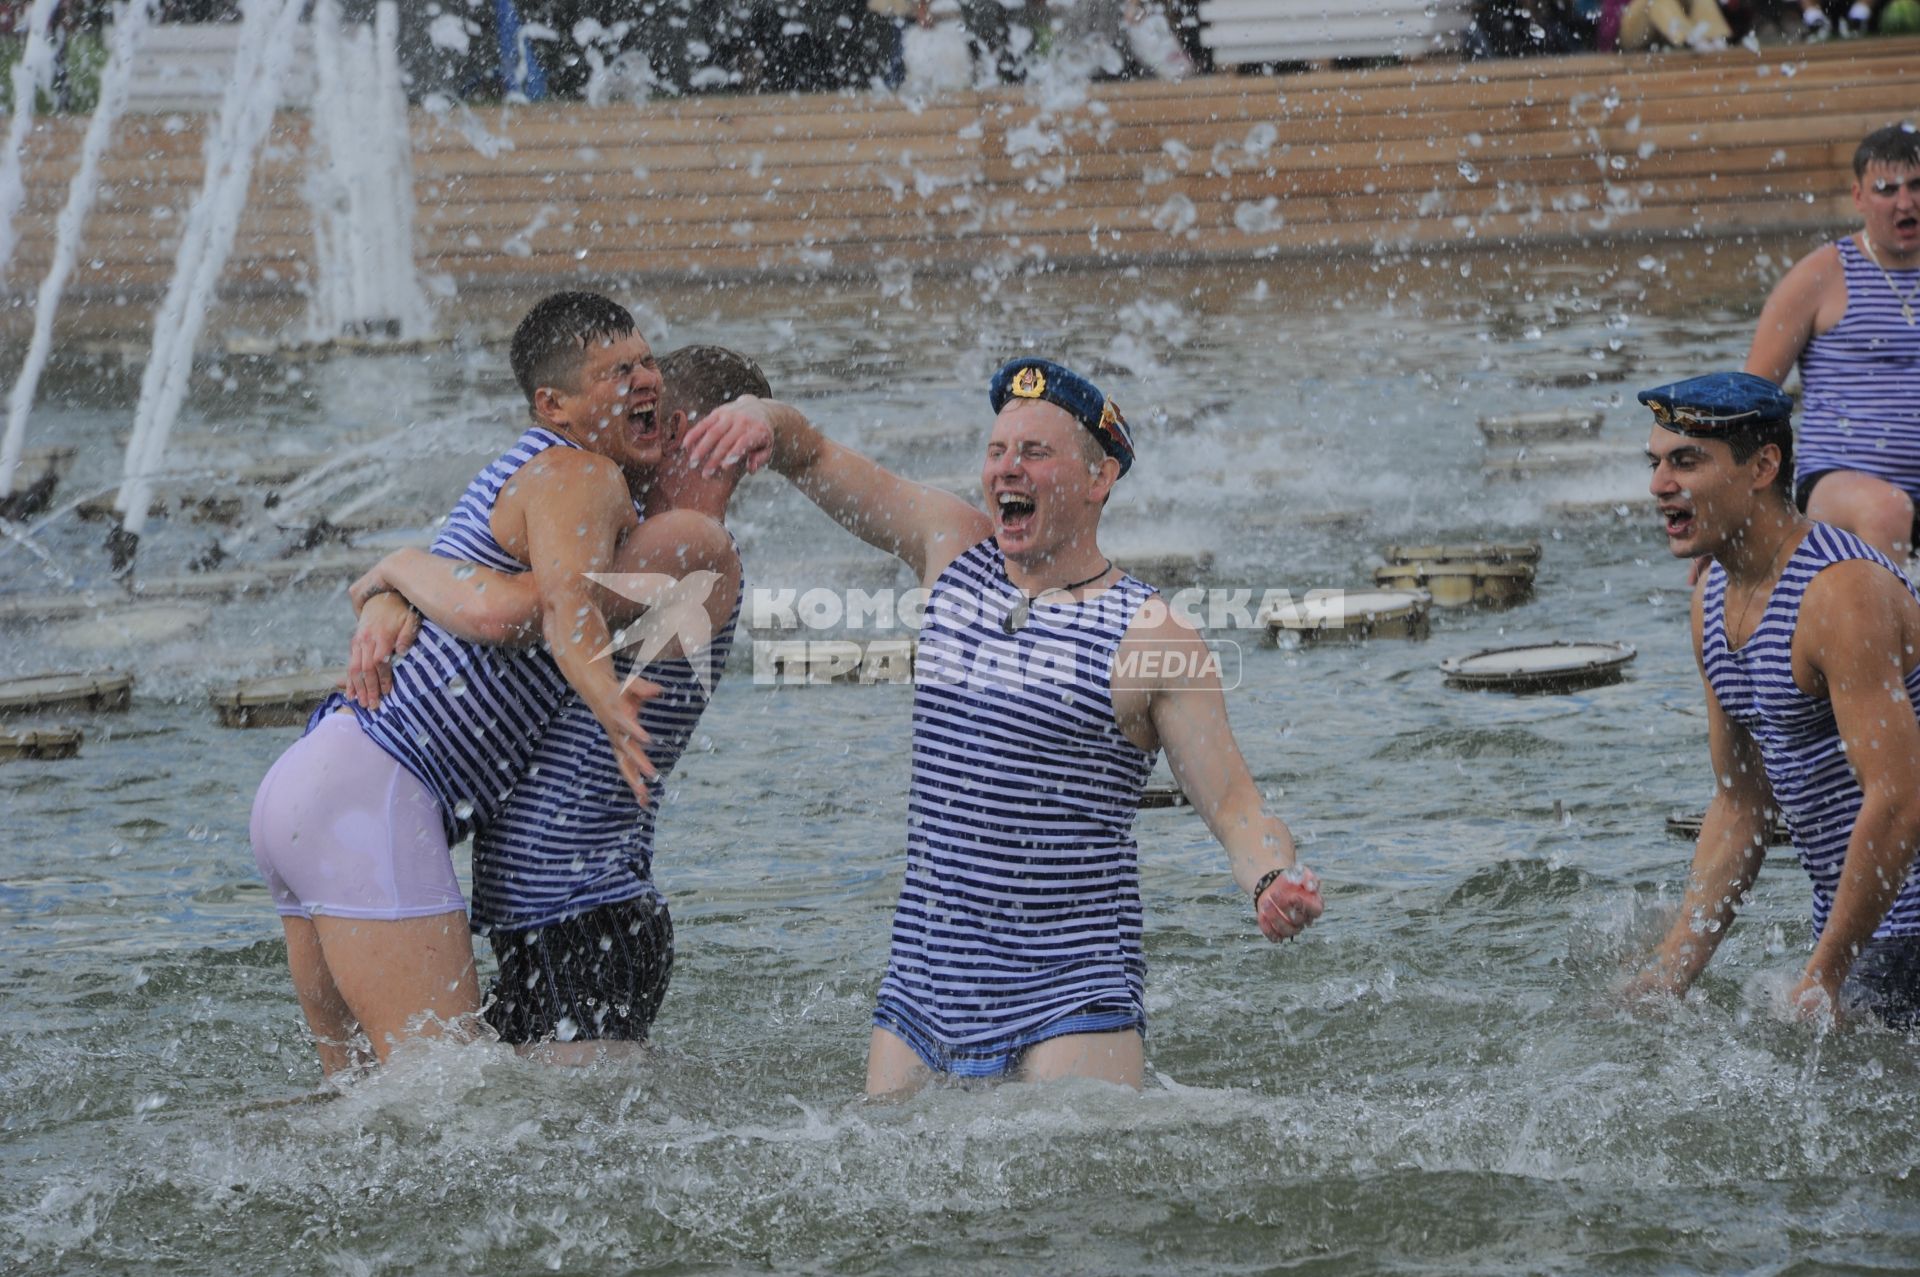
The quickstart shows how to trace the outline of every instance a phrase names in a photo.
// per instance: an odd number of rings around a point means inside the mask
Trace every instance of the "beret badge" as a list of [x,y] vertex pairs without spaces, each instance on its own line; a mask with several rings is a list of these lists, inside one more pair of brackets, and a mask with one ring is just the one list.
[[1047,383],[1044,373],[1037,367],[1030,366],[1019,369],[1013,376],[1009,388],[1012,395],[1025,399],[1041,399],[1046,395]]

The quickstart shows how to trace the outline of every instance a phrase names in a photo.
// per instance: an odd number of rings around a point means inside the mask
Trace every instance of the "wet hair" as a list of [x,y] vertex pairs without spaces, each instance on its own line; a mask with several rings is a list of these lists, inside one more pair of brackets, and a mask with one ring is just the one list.
[[1791,504],[1793,500],[1794,468],[1793,459],[1793,434],[1790,422],[1777,422],[1747,431],[1731,433],[1726,437],[1734,462],[1743,465],[1754,457],[1760,448],[1768,444],[1774,444],[1780,451],[1780,465],[1772,486],[1775,494]]
[[537,390],[544,386],[572,390],[588,349],[594,342],[627,336],[638,330],[630,311],[605,297],[591,292],[569,291],[552,294],[538,302],[523,318],[515,330],[510,349],[510,365],[519,386],[531,407]]
[[697,418],[709,411],[743,395],[772,398],[771,386],[764,373],[753,360],[729,348],[717,345],[702,344],[681,347],[660,358],[659,368],[665,384],[664,397],[671,400],[673,407],[686,412],[689,418]]
[[1894,167],[1920,168],[1920,132],[1913,124],[1902,122],[1887,125],[1872,132],[1861,142],[1853,157],[1853,170],[1856,180],[1864,179],[1868,167],[1876,163]]

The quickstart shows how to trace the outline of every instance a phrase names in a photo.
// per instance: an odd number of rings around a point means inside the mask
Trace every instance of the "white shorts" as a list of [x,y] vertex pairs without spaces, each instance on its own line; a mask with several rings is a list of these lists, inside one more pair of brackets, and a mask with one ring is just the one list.
[[456,879],[439,806],[425,785],[363,733],[352,712],[332,713],[280,757],[262,781],[253,806],[250,829],[256,861],[282,916],[310,917],[320,915],[389,920],[465,911],[465,904]]

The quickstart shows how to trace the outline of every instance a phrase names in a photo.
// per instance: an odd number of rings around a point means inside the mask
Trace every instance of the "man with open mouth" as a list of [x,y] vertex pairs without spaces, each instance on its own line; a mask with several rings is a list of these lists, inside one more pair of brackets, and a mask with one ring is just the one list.
[[1818,1019],[1852,1007],[1900,1026],[1920,1023],[1920,878],[1912,871],[1920,824],[1920,596],[1893,563],[1859,537],[1799,513],[1791,497],[1792,401],[1769,380],[1746,373],[1719,373],[1642,392],[1655,417],[1647,446],[1653,494],[1674,556],[1711,560],[1692,602],[1692,635],[1706,690],[1714,794],[1702,826],[1680,914],[1628,993],[1685,993],[1722,942],[1765,857],[1770,810],[1781,812],[1812,884],[1815,945],[1788,1001],[1795,1015]]
[[1866,136],[1854,154],[1852,198],[1864,224],[1860,230],[1813,252],[1796,264],[1773,290],[1762,313],[1744,369],[1781,385],[1798,362],[1804,395],[1794,500],[1811,517],[1851,531],[1896,562],[1904,563],[1915,547],[1915,499],[1920,496],[1920,131],[1905,123],[1883,127]]
[[[609,851],[630,851],[637,820],[651,833],[651,781],[671,764],[705,697],[647,680],[616,654],[609,625],[631,618],[631,604],[596,587],[597,573],[710,571],[725,582],[709,596],[720,610],[710,629],[725,641],[739,597],[738,557],[716,517],[686,509],[641,521],[636,499],[667,453],[661,369],[628,310],[597,294],[565,291],[542,299],[518,325],[509,357],[531,418],[517,442],[475,478],[444,521],[420,573],[388,561],[353,587],[364,622],[400,589],[437,619],[420,625],[405,662],[359,661],[350,694],[331,697],[261,783],[251,829],[254,851],[283,920],[295,987],[329,1076],[363,1063],[354,1041],[363,1032],[380,1062],[409,1038],[478,1032],[480,1000],[466,913],[448,849],[470,833],[476,835],[477,922],[490,923],[504,972],[539,967],[494,1000],[489,1022],[508,1042],[643,1037],[671,963],[671,929],[635,854],[599,855],[598,830],[621,836]],[[521,628],[546,641],[539,647],[502,641]],[[558,800],[528,787],[568,781]],[[518,832],[514,847],[488,841],[501,828]],[[595,804],[580,789],[594,776]],[[605,863],[606,875],[577,879]]]
[[1144,1072],[1144,965],[1137,848],[1131,831],[1141,791],[1161,747],[1192,803],[1222,843],[1264,935],[1275,941],[1295,937],[1323,911],[1317,883],[1298,863],[1287,825],[1267,812],[1231,733],[1219,676],[1198,633],[1099,548],[1099,519],[1114,486],[1135,462],[1133,436],[1119,408],[1087,379],[1051,360],[1023,357],[1001,367],[988,388],[995,415],[981,476],[988,509],[899,477],[821,434],[792,406],[748,398],[708,415],[686,437],[692,462],[755,461],[753,437],[771,430],[770,464],[852,533],[905,561],[930,592],[917,655],[907,871],[894,917],[889,963],[873,1019],[866,1087],[871,1097],[907,1095],[935,1076],[1099,1079],[1140,1087]]

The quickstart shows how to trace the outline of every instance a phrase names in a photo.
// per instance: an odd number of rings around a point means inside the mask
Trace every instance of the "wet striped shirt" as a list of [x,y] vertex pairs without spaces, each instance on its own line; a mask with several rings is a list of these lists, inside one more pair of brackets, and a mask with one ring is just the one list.
[[1920,495],[1920,327],[1907,323],[1892,289],[1909,298],[1920,285],[1920,269],[1895,270],[1884,276],[1849,237],[1838,242],[1847,293],[1846,313],[1834,328],[1809,340],[1800,361],[1805,404],[1797,450],[1797,479],[1833,470],[1854,470],[1882,478],[1912,495]]
[[[1728,649],[1725,621],[1726,573],[1717,562],[1710,567],[1704,603],[1703,654],[1707,679],[1727,716],[1750,732],[1759,747],[1772,791],[1813,885],[1813,918],[1816,932],[1824,930],[1854,825],[1863,804],[1863,791],[1848,766],[1829,699],[1810,697],[1792,679],[1791,647],[1807,585],[1820,570],[1839,562],[1866,558],[1905,580],[1884,557],[1848,532],[1816,522],[1789,559],[1752,635],[1738,651]],[[1920,936],[1920,870],[1911,875],[1874,936]],[[1905,678],[1909,698],[1920,705],[1919,666]]]
[[[689,659],[655,660],[638,669],[641,677],[661,685],[661,693],[642,704],[641,721],[650,738],[647,753],[657,770],[645,807],[638,803],[619,770],[603,727],[577,695],[569,693],[535,748],[525,774],[498,813],[474,834],[472,922],[477,930],[519,930],[548,925],[610,903],[659,894],[651,878],[655,825],[662,790],[693,734],[731,651],[742,596],[737,592],[729,620],[709,645]],[[635,671],[630,656],[615,658],[622,678]]]
[[1047,1038],[1068,1022],[1076,1033],[1143,1024],[1145,970],[1134,822],[1139,796],[1156,757],[1128,741],[1115,722],[1109,679],[1122,636],[1152,588],[1128,576],[1096,598],[1059,607],[1037,601],[1025,628],[1009,637],[1001,624],[1020,595],[1008,581],[999,548],[989,539],[964,552],[934,583],[917,657],[907,869],[893,924],[891,954],[874,1021],[947,1047],[1016,1049]]
[[[439,802],[450,846],[498,813],[529,764],[534,749],[570,688],[544,647],[487,646],[461,640],[430,621],[423,621],[416,642],[393,667],[393,691],[372,711],[334,695],[308,724],[344,705],[350,707],[367,735],[419,779]],[[506,552],[491,534],[490,517],[501,490],[522,466],[548,448],[577,446],[543,428],[529,428],[511,449],[479,473],[459,499],[430,548],[433,553],[510,573],[525,572],[529,567]]]

